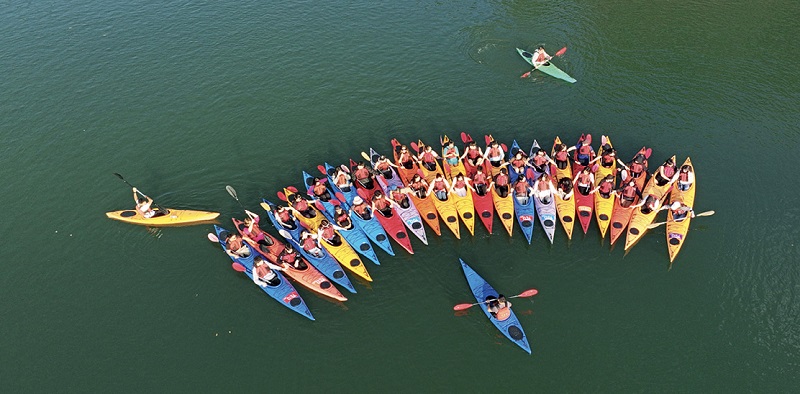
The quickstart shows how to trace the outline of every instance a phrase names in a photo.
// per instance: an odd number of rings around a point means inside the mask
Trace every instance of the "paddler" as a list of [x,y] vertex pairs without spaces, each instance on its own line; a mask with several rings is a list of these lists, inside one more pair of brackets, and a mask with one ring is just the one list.
[[641,206],[641,213],[645,214],[649,214],[655,210],[660,208],[660,203],[659,199],[656,195],[652,194],[648,194],[648,196],[637,204],[631,207],[636,208]]
[[300,245],[304,251],[314,256],[319,258],[323,257],[323,254],[318,243],[318,235],[310,232],[306,230],[302,230],[300,237]]
[[621,188],[617,193],[617,194],[620,199],[620,206],[627,208],[632,204],[638,194],[641,198],[641,194],[637,187],[634,179],[632,179],[625,184]]
[[274,244],[272,237],[264,233],[262,229],[259,228],[260,217],[256,214],[247,210],[244,211],[248,217],[243,220],[245,227],[241,230],[242,236],[245,240],[249,240],[254,243],[256,243],[264,247],[268,247]]
[[259,255],[254,257],[252,273],[252,281],[261,287],[272,286],[276,286],[280,284],[280,280],[275,272],[276,271],[283,271],[289,267],[287,263],[283,267],[275,265],[265,260]]
[[535,50],[531,59],[533,63],[534,67],[539,67],[538,66],[546,64],[553,56],[548,55],[542,46],[541,46]]
[[517,200],[521,205],[525,205],[528,203],[529,197],[533,194],[533,190],[530,186],[525,178],[525,177],[520,176],[514,184],[514,195]]
[[353,200],[352,210],[361,218],[364,220],[370,220],[372,216],[372,212],[370,207],[365,204],[364,200],[360,196],[356,196]]
[[408,150],[407,145],[401,145],[398,156],[398,163],[407,169],[414,169],[415,158]]
[[501,294],[499,294],[498,297],[491,296],[487,297],[487,310],[492,316],[501,321],[507,319],[510,315],[510,307],[513,305]]
[[454,193],[461,197],[466,197],[469,190],[473,190],[472,186],[469,183],[469,178],[465,178],[462,173],[458,173],[456,177],[452,181],[450,188],[450,192]]
[[494,178],[490,184],[490,186],[494,186],[495,189],[499,197],[504,198],[509,195],[509,184],[510,180],[505,167],[502,167],[498,175]]
[[510,161],[511,169],[517,174],[524,177],[525,169],[528,164],[528,161],[526,156],[520,149]]
[[474,168],[476,171],[472,178],[472,185],[474,189],[479,196],[483,196],[487,193],[488,189],[488,179],[487,175],[483,171],[483,166],[478,166]]
[[225,239],[226,253],[231,256],[235,258],[241,258],[250,257],[251,251],[247,244],[243,240],[243,239],[236,234],[232,233],[228,233]]
[[385,179],[392,179],[394,175],[391,167],[397,168],[398,167],[385,157],[386,156],[381,155],[375,163],[374,165],[374,169],[384,176]]
[[602,147],[600,155],[589,162],[592,164],[599,161],[600,165],[606,168],[611,168],[611,167],[617,159],[615,150],[609,143],[605,143]]
[[573,185],[571,179],[567,177],[563,177],[559,182],[556,190],[559,196],[562,200],[567,201],[574,196],[574,190]]
[[411,181],[408,186],[420,199],[424,199],[428,194],[429,183],[422,177],[418,174],[414,174]]
[[356,168],[354,172],[355,179],[366,189],[374,189],[374,184],[372,178],[372,173],[365,166],[364,162],[358,162]]
[[566,168],[569,163],[569,153],[570,149],[568,149],[564,143],[554,146],[554,161],[557,168],[562,170]]
[[295,210],[291,207],[280,206],[277,209],[275,217],[279,224],[285,228],[292,230],[297,229],[297,224],[294,217],[292,213]]
[[352,183],[350,174],[341,167],[337,167],[337,169],[334,178],[334,183],[341,191],[346,193],[351,191]]
[[694,173],[691,165],[683,165],[677,175],[677,188],[681,191],[685,191],[689,189],[694,182]]
[[502,148],[497,141],[493,140],[492,139],[484,154],[484,159],[488,160],[493,167],[496,168],[501,167],[504,163],[505,154]]
[[543,173],[534,183],[532,188],[533,194],[537,199],[544,204],[550,204],[552,196],[555,191],[553,186],[549,174]]
[[614,190],[615,178],[613,174],[607,174],[590,193],[597,193],[603,198],[609,198],[611,194]]
[[317,232],[318,236],[326,241],[330,244],[334,246],[338,246],[342,245],[342,240],[340,235],[335,230],[342,229],[337,226],[333,225],[324,218],[321,222]]
[[480,147],[478,147],[475,141],[470,141],[465,148],[465,152],[462,154],[461,159],[466,161],[470,166],[478,168],[482,166],[483,160],[483,153]]
[[340,205],[335,205],[334,210],[333,217],[335,224],[344,229],[349,230],[353,228],[352,222],[350,219],[349,212]]
[[663,210],[668,209],[672,212],[672,217],[674,222],[680,222],[684,220],[688,215],[690,218],[694,218],[695,214],[692,208],[687,205],[682,201],[674,201],[671,205],[660,208]]
[[278,261],[283,264],[287,264],[292,267],[298,270],[306,270],[308,267],[303,260],[293,248],[291,244],[287,244],[283,250],[278,257]]
[[403,209],[408,209],[410,206],[410,201],[407,194],[401,189],[398,189],[395,185],[389,186],[389,198],[396,203]]
[[316,212],[313,208],[303,196],[299,194],[293,194],[292,208],[303,216],[307,218],[312,218],[316,217]]
[[586,195],[590,194],[592,187],[594,184],[594,175],[591,170],[591,167],[587,166],[575,177],[573,182],[575,186],[581,194]]
[[582,166],[587,166],[595,154],[594,150],[591,146],[592,138],[591,134],[586,134],[583,139],[578,142],[574,148],[577,152],[577,160]]
[[438,155],[434,150],[433,152],[432,146],[426,145],[423,151],[419,153],[418,159],[422,164],[428,171],[434,171],[436,170]]
[[153,199],[149,197],[138,191],[139,190],[135,187],[132,188],[133,193],[133,197],[136,204],[135,209],[140,215],[146,219],[152,218],[158,216],[166,214],[160,211],[152,210],[153,203]]
[[330,201],[331,197],[329,190],[328,192],[327,183],[327,179],[322,179],[315,177],[314,179],[313,177],[312,193],[316,198],[324,202]]
[[445,143],[443,147],[443,156],[447,163],[451,166],[457,166],[459,162],[460,156],[459,150],[455,145],[454,141],[448,139]]
[[655,174],[656,182],[657,186],[663,186],[674,181],[673,179],[676,173],[676,165],[670,157],[658,168]]
[[433,193],[441,202],[447,200],[447,196],[450,185],[447,180],[446,181],[441,173],[437,173],[434,180],[430,185],[427,194]]
[[621,180],[626,181],[628,177],[635,179],[637,179],[644,174],[645,174],[648,168],[648,163],[647,159],[643,153],[637,153],[629,165],[627,165],[619,160],[618,159],[618,163],[623,167],[617,170],[621,173]]
[[549,172],[549,168],[547,164],[551,164],[556,165],[555,161],[549,158],[544,149],[540,149],[528,160],[528,164],[532,166],[534,170],[539,173],[545,173]]
[[376,191],[373,196],[372,201],[372,207],[373,211],[377,211],[385,217],[390,217],[394,214],[392,210],[394,202],[386,198],[381,191]]

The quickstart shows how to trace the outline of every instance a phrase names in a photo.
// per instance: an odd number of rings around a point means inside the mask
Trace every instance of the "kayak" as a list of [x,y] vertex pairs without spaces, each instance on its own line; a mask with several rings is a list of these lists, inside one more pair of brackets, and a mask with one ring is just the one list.
[[517,317],[512,309],[508,308],[510,314],[505,320],[499,320],[490,313],[484,303],[491,298],[496,298],[500,295],[491,285],[461,259],[459,259],[464,273],[471,290],[478,303],[482,303],[479,306],[487,317],[503,335],[530,354],[531,350],[525,334]]
[[332,281],[345,288],[352,293],[357,293],[357,292],[349,279],[342,269],[340,265],[331,255],[321,248],[321,256],[316,256],[305,251],[296,240],[287,237],[286,242],[290,243],[307,261]]
[[347,203],[348,205],[352,205],[353,200],[358,194],[354,187],[350,186],[349,190],[344,190],[338,187],[335,182],[334,178],[333,178],[336,174],[337,169],[327,163],[324,163],[325,173],[327,177],[329,183],[329,187],[334,193],[336,195],[340,194],[344,196],[346,201],[341,201]]
[[[643,191],[647,178],[647,162],[645,159],[644,166],[644,170],[640,173],[638,177],[635,177],[636,185],[638,190]],[[637,153],[634,158],[640,154],[644,155],[646,159],[650,157],[652,150],[643,146]]]
[[365,202],[371,202],[375,192],[379,190],[376,180],[374,175],[370,175],[372,182],[371,188],[367,188],[364,184],[355,179],[355,175],[357,168],[358,163],[350,159],[350,172],[354,178],[353,183],[358,194]]
[[575,202],[574,193],[573,191],[573,196],[566,200],[562,199],[561,195],[555,192],[554,201],[559,219],[570,241],[574,226]]
[[[300,270],[290,265],[289,269],[284,269],[284,274],[301,285],[317,293],[339,301],[345,301],[347,300],[335,286],[333,286],[326,276],[309,263],[306,269]],[[264,231],[264,236],[272,242],[269,247],[244,239],[250,246],[254,250],[273,264],[280,265],[277,261],[279,256],[285,248],[285,245]],[[243,222],[237,219],[233,218],[233,224],[240,234],[246,226]]]
[[271,202],[265,199],[262,199],[262,206],[267,212],[269,218],[274,227],[279,231],[284,230],[288,232],[293,239],[299,240],[300,235],[304,228],[297,223],[299,223],[296,219],[294,228],[287,227],[279,223],[275,215],[277,211],[277,206]]
[[403,188],[405,185],[399,175],[394,168],[390,166],[388,170],[384,172],[377,169],[375,166],[381,155],[374,150],[371,147],[369,155],[370,159],[370,163],[377,173],[377,177],[382,177],[384,181],[387,186],[394,186],[398,188]]
[[[317,208],[324,213],[326,211],[332,214],[334,210],[334,206],[330,201],[323,201],[314,194],[313,190],[313,186],[315,182],[315,178],[303,170],[302,172],[304,183],[307,189],[307,194],[311,201],[321,203],[324,209],[320,210],[318,205]],[[329,184],[325,186],[327,191],[333,200],[335,193],[330,187],[329,182],[327,178],[323,181]]]
[[[484,138],[486,145],[484,152],[484,154],[487,154],[486,166],[491,172],[492,178],[498,175],[500,171],[505,165],[504,161],[502,160],[499,162],[493,162],[487,159],[489,157],[486,152],[490,151],[490,146],[493,141],[495,141],[492,135],[485,135]],[[506,147],[504,144],[500,144],[500,148],[505,151]]]
[[623,201],[623,197],[616,198],[613,207],[610,223],[610,242],[612,247],[616,241],[623,233],[630,221],[633,211],[632,206],[637,204],[640,196],[636,195],[628,207],[624,207],[621,205]]
[[444,171],[444,176],[449,180],[453,179],[459,174],[467,176],[467,171],[463,163],[461,162],[460,157],[461,152],[458,151],[457,147],[453,147],[456,151],[455,153],[457,156],[455,160],[455,164],[449,163],[446,156],[445,149],[446,145],[451,141],[448,136],[445,135],[439,138],[442,146],[442,164]]
[[[511,147],[508,152],[508,163],[507,167],[510,180],[510,183],[513,185],[517,180],[521,174],[518,173],[512,168],[511,161],[514,157],[521,149],[516,140],[513,140]],[[527,165],[523,167],[523,175],[526,173]],[[522,156],[526,158],[528,157]]]
[[168,214],[156,216],[149,218],[145,218],[135,210],[123,210],[107,212],[107,217],[111,219],[133,224],[157,227],[178,226],[206,223],[214,221],[220,214],[216,212],[212,212],[191,210],[166,209]]
[[[668,183],[662,186],[657,185],[655,176],[652,175],[642,195],[644,199],[651,194],[655,195],[659,200],[659,206],[648,214],[642,213],[641,207],[634,209],[632,216],[628,225],[628,230],[626,235],[625,250],[627,251],[634,246],[647,230],[647,226],[651,224],[656,216],[659,210],[663,205],[669,194],[672,184]],[[672,156],[672,161],[675,162],[675,156]]]
[[427,196],[426,198],[432,200],[436,209],[446,225],[456,237],[458,239],[460,239],[460,231],[458,217],[458,212],[455,203],[448,192],[448,198],[443,201],[441,200],[433,194]]
[[472,198],[472,193],[468,192],[463,198],[452,191],[448,196],[454,203],[459,216],[471,235],[474,235],[475,220],[474,213],[474,204]]
[[414,254],[408,235],[405,229],[403,220],[395,208],[393,206],[391,216],[385,216],[380,212],[376,210],[372,210],[372,218],[376,218],[380,223],[388,235],[393,239],[409,253]]
[[373,214],[369,220],[364,220],[355,212],[351,209],[349,212],[350,217],[353,224],[359,227],[373,243],[377,245],[391,256],[395,255],[386,232],[378,220]]
[[[464,159],[462,160],[465,171],[465,176],[472,178],[476,173],[476,166],[471,165],[468,157],[464,157]],[[482,166],[483,171],[487,176],[491,175],[491,166],[488,161],[481,158],[476,158],[476,162],[483,162],[478,166]],[[475,142],[471,136],[471,135],[465,132],[462,132],[461,135],[462,142],[464,143],[464,151],[467,153],[468,149],[467,145],[473,142]],[[478,152],[480,153],[482,158],[483,151],[482,153],[478,147]]]
[[553,238],[555,233],[556,213],[555,200],[552,196],[547,204],[543,203],[539,198],[532,196],[536,210],[537,215],[551,244],[553,244]]
[[[591,193],[587,194],[582,194],[577,186],[574,182],[574,196],[576,208],[576,213],[585,235],[587,233],[591,221],[594,205],[594,194]],[[573,152],[573,164],[572,168],[573,174],[573,179],[576,179],[579,173],[583,171],[586,166],[582,165],[578,159],[578,147]],[[581,145],[586,138],[591,138],[591,135],[582,134],[576,145]],[[590,161],[595,158],[593,152],[588,159]],[[595,185],[591,184],[590,189]]]
[[395,163],[398,167],[397,171],[403,181],[406,185],[410,184],[413,176],[419,173],[419,168],[415,160],[411,160],[407,165],[409,166],[404,165],[399,160],[401,152],[403,145],[399,143],[398,139],[392,139],[391,141]]
[[[421,162],[418,166],[421,172],[421,174],[429,184],[433,181],[437,173],[441,173],[444,174],[438,160],[434,160],[435,168],[434,170],[428,170]],[[421,140],[418,140],[415,149],[418,154],[424,151],[426,146]],[[412,142],[412,148],[414,148],[414,144]]]
[[[538,180],[541,176],[541,175],[546,174],[550,175],[550,164],[545,164],[543,170],[545,171],[539,171],[535,166],[531,165],[529,168],[529,172],[531,172],[534,174],[530,178],[534,180]],[[537,140],[534,139],[531,149],[528,156],[530,158],[532,158],[542,149],[539,144]]]
[[[594,198],[594,207],[596,217],[601,234],[601,238],[604,238],[609,226],[614,207],[615,195],[612,191],[607,199],[598,192]],[[602,164],[602,159],[600,159],[595,176],[595,186],[599,185],[604,178],[609,175],[616,176],[616,161],[613,162],[611,166],[607,167]],[[601,147],[606,144],[612,146],[609,137],[603,135],[601,138]]]
[[[302,298],[295,289],[283,275],[279,272],[275,272],[280,282],[275,286],[259,286],[264,292],[277,301],[288,308],[306,317],[311,320],[315,320],[313,316]],[[229,256],[233,261],[242,265],[246,268],[245,272],[252,282],[252,275],[253,261],[256,254],[249,245],[246,246],[251,249],[250,255],[245,258]],[[223,250],[226,250],[225,239],[230,232],[221,227],[214,225],[216,235]]]
[[[565,168],[560,169],[555,165],[551,165],[551,175],[555,174],[555,179],[553,180],[557,183],[565,177],[572,180],[572,173],[571,164],[568,156]],[[555,138],[553,147],[551,151],[551,158],[555,161],[556,152],[555,151],[556,146],[563,144],[558,136]]]
[[475,211],[486,229],[491,235],[493,224],[494,210],[493,197],[491,192],[487,191],[482,195],[478,194],[476,190],[471,190],[472,199]]
[[533,54],[522,49],[516,48],[518,52],[527,62],[533,66],[538,70],[553,77],[564,80],[571,83],[575,83],[576,80],[563,71],[558,68],[550,62],[547,62],[537,67],[534,65],[533,58]]
[[[316,232],[322,220],[326,220],[323,214],[314,206],[312,201],[308,201],[310,208],[311,212],[313,212],[314,216],[309,218],[303,215],[298,211],[294,210],[292,212],[297,221],[299,221],[302,225],[304,227],[310,231]],[[286,188],[284,188],[283,192],[288,201],[292,201],[292,197],[295,193]]]
[[[410,198],[408,198],[408,207],[404,208],[398,204],[394,206],[394,210],[400,217],[407,228],[426,245],[428,245],[427,237],[425,231],[420,215]],[[378,182],[388,199],[390,191],[391,193],[390,187],[397,187],[393,185],[391,186],[386,184],[382,176],[378,176]],[[408,193],[403,193],[407,195],[408,197]]]
[[[534,223],[535,209],[533,201],[534,197],[530,196],[526,204],[520,204],[516,197],[512,197],[516,217],[525,237],[530,245],[531,243]],[[513,191],[509,194],[512,195]]]
[[[670,260],[670,265],[674,261],[682,246],[688,232],[691,216],[687,215],[682,221],[674,222],[672,212],[670,209],[667,216],[666,232],[668,249]],[[686,206],[693,207],[695,196],[695,186],[697,181],[696,177],[687,191],[682,191],[675,187],[671,190],[671,200],[683,202]],[[694,173],[694,168],[690,159],[688,157],[681,167],[686,166],[692,167],[690,171]]]
[[512,201],[513,197],[511,192],[508,193],[505,198],[501,197],[494,186],[491,187],[492,201],[500,219],[509,236],[513,236],[514,210],[514,202]]
[[421,217],[434,232],[437,236],[441,236],[441,230],[439,222],[439,216],[431,196],[427,195],[424,199],[420,199],[414,192],[408,194]]

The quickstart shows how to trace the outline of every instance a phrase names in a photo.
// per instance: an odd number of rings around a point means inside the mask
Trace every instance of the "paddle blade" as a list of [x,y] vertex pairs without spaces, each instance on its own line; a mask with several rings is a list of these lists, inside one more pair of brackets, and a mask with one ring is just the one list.
[[561,56],[567,51],[567,47],[563,47],[563,48],[556,52],[555,55],[556,56]]
[[523,74],[522,74],[520,78],[523,79],[529,77],[531,75],[531,71],[529,71],[527,72]]
[[337,199],[332,199],[328,201],[330,202],[330,203],[335,206],[341,206],[340,200],[339,202]]
[[325,208],[322,202],[318,200],[315,200],[314,203],[315,206],[319,211],[324,212],[325,210]]
[[465,132],[461,132],[460,135],[462,142],[466,144],[466,143],[470,142],[466,133]]
[[455,305],[453,308],[454,311],[459,311],[468,309],[475,305],[476,304],[457,304],[459,305]]
[[500,145],[504,152],[508,152],[508,148],[506,144],[501,143]]
[[409,144],[413,150],[419,153],[419,147],[416,142],[413,141]]
[[282,201],[287,202],[288,200],[286,196],[283,191],[278,191],[276,194],[278,198]]
[[368,161],[366,162],[371,162],[371,158],[370,157],[366,152],[362,151],[361,153],[360,151],[361,156],[366,160]]
[[531,297],[539,293],[537,289],[529,289],[519,294],[517,297],[523,297],[521,298],[527,297]]
[[211,242],[219,242],[219,241],[218,237],[214,234],[213,233],[209,233],[208,232],[207,237]]
[[346,199],[342,192],[337,192],[336,191],[335,196],[339,201],[346,201]]
[[124,179],[122,175],[118,173],[112,173],[120,179],[124,181]]
[[287,230],[283,229],[279,229],[278,231],[280,235],[286,239],[292,239],[292,237],[290,233]]
[[715,214],[715,211],[711,210],[709,211],[703,212],[696,215],[695,217],[706,216],[710,216]]
[[298,191],[298,189],[296,187],[292,186],[287,186],[286,189],[294,193],[297,193]]
[[645,158],[649,158],[651,156],[652,152],[652,148],[647,148],[645,152]]
[[271,207],[267,203],[263,202],[259,205],[266,211],[271,211]]
[[226,186],[226,190],[234,199],[238,200],[238,198],[237,194],[235,190],[232,186],[228,185]]
[[320,173],[327,176],[327,172],[324,166],[322,165],[318,165],[317,168]]
[[235,271],[240,272],[244,272],[247,270],[246,267],[241,264],[237,262],[233,262],[235,263],[232,263],[232,267]]

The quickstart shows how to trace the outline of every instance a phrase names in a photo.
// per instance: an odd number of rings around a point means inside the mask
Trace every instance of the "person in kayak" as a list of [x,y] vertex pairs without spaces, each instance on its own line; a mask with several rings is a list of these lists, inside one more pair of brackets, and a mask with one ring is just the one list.
[[394,175],[392,168],[396,168],[398,167],[384,156],[382,154],[375,163],[374,166],[375,170],[379,172],[386,179],[393,179]]
[[550,204],[552,196],[555,191],[551,181],[550,177],[547,173],[543,173],[534,183],[532,188],[533,194],[537,199],[544,204]]
[[292,208],[297,212],[303,216],[307,218],[312,218],[316,217],[316,212],[313,208],[303,196],[299,194],[294,194],[292,198]]
[[638,179],[641,176],[647,172],[648,166],[647,158],[641,153],[637,153],[637,155],[633,158],[632,162],[627,165],[619,160],[618,159],[618,163],[622,166],[618,170],[620,173],[622,181],[627,181],[627,178],[630,177],[634,179]]
[[487,175],[483,171],[483,166],[476,166],[475,169],[475,173],[472,178],[472,185],[475,191],[479,196],[483,196],[487,193],[488,189],[488,179]]
[[542,65],[547,65],[552,56],[548,55],[542,46],[541,46],[535,50],[531,59],[535,67]]
[[448,139],[443,147],[443,156],[447,163],[451,166],[457,166],[459,162],[460,158],[460,154],[458,149],[455,145],[454,141]]
[[620,199],[620,206],[626,208],[630,206],[636,198],[637,196],[641,197],[641,192],[637,189],[636,183],[634,179],[631,179],[618,190],[617,194]]
[[527,157],[525,155],[520,149],[510,161],[511,166],[510,166],[513,171],[520,176],[524,176],[525,170],[528,163]]
[[469,183],[469,179],[464,177],[463,173],[458,173],[456,177],[452,181],[450,188],[450,192],[454,193],[461,197],[466,197],[468,192],[473,189]]
[[591,146],[592,138],[591,134],[587,134],[570,150],[576,150],[577,154],[576,155],[577,162],[584,166],[588,166],[588,165],[595,155],[594,149]]
[[152,209],[153,203],[153,199],[139,192],[137,188],[133,187],[132,189],[133,193],[133,197],[136,204],[135,209],[140,215],[146,219],[152,218],[158,216],[164,215],[165,213],[159,210],[157,211]]
[[614,190],[615,179],[613,174],[607,174],[590,193],[597,193],[603,198],[609,198]]
[[499,320],[504,320],[508,318],[510,314],[510,309],[512,305],[502,294],[499,294],[498,297],[491,296],[487,297],[486,301],[487,305],[487,311],[494,317]]
[[331,197],[329,190],[328,192],[327,183],[327,179],[322,180],[317,177],[313,178],[312,193],[316,198],[324,202],[330,201]]
[[297,228],[297,224],[293,215],[294,208],[283,206],[277,208],[275,217],[278,222],[282,226],[287,229],[293,230]]
[[373,196],[372,201],[372,207],[373,211],[377,211],[385,217],[391,217],[393,214],[393,210],[392,210],[394,202],[386,198],[381,191],[376,191]]
[[509,195],[510,189],[509,184],[510,180],[505,167],[503,167],[497,175],[490,184],[490,187],[494,187],[499,197],[504,198]]
[[522,205],[526,205],[529,201],[529,197],[533,194],[533,190],[530,186],[525,178],[521,176],[514,184],[514,195],[517,201]]
[[249,240],[250,242],[258,244],[260,249],[264,250],[274,244],[272,237],[264,233],[264,231],[259,227],[260,217],[256,214],[247,210],[244,211],[248,217],[243,220],[244,226],[241,230],[242,236],[245,240]]
[[486,150],[484,154],[484,159],[488,160],[492,167],[497,168],[502,166],[505,164],[504,157],[505,159],[505,154],[502,148],[496,140],[492,140]]
[[548,167],[548,163],[556,166],[556,162],[549,158],[546,153],[544,149],[540,149],[528,160],[528,164],[538,173],[545,173],[549,172]]
[[567,177],[563,177],[558,183],[558,188],[557,186],[556,191],[562,200],[567,201],[574,196],[574,191],[573,184],[571,179]]
[[352,181],[350,174],[341,167],[337,167],[336,172],[334,178],[334,184],[343,192],[347,193],[351,191],[352,184],[351,179]]
[[370,189],[370,190],[374,188],[373,177],[372,173],[365,166],[364,162],[358,162],[355,170],[354,175],[357,181],[366,189]]
[[564,143],[554,146],[554,161],[557,168],[562,170],[566,168],[569,163],[569,155],[570,149],[568,149]]
[[225,239],[226,253],[232,257],[237,258],[244,258],[249,257],[251,253],[250,249],[243,239],[236,234],[232,233],[228,233]]
[[335,205],[334,210],[333,217],[335,224],[344,229],[349,230],[353,228],[352,222],[350,219],[349,212],[340,205]]
[[686,219],[687,217],[694,218],[695,214],[692,208],[687,205],[682,201],[674,201],[671,205],[662,207],[661,210],[669,209],[672,213],[672,217],[674,222],[680,222]]
[[477,169],[478,168],[482,167],[484,154],[481,149],[477,145],[475,141],[471,141],[465,146],[465,151],[460,158],[461,160],[465,160],[468,165]]
[[418,158],[422,165],[429,171],[435,171],[437,166],[437,159],[439,159],[438,154],[433,150],[431,146],[425,146],[424,151],[420,152]]
[[353,199],[353,204],[352,209],[361,219],[366,220],[370,220],[372,216],[372,211],[370,207],[365,204],[364,200],[361,197],[357,196]]
[[398,162],[405,168],[410,170],[414,168],[415,161],[415,157],[409,152],[406,145],[401,145],[399,151],[398,158]]
[[575,186],[581,194],[586,195],[590,194],[592,187],[594,184],[594,175],[591,170],[591,167],[587,166],[576,176],[573,182]]
[[691,165],[683,165],[677,175],[677,186],[678,190],[683,191],[687,191],[691,186],[694,182],[694,173]]
[[597,162],[602,166],[606,168],[610,168],[617,160],[616,156],[616,152],[613,148],[609,143],[605,143],[602,147],[600,155],[591,160],[589,164],[593,164]]
[[411,181],[408,186],[417,196],[418,198],[423,199],[428,195],[428,191],[429,185],[427,181],[422,177],[418,174],[414,174]]
[[398,204],[402,208],[407,210],[410,206],[410,200],[407,195],[402,189],[398,189],[395,185],[389,186],[389,198],[394,202]]
[[434,180],[429,186],[427,193],[429,196],[432,192],[441,202],[447,200],[447,196],[450,185],[441,173],[437,173]]
[[300,245],[304,251],[314,256],[319,258],[323,257],[323,253],[318,242],[318,235],[310,232],[306,230],[302,230],[300,237]]
[[640,207],[641,213],[648,214],[656,210],[660,209],[660,204],[661,204],[659,199],[656,195],[652,194],[648,194],[648,196],[637,204],[632,206],[634,208]]
[[288,264],[283,267],[275,265],[265,260],[260,255],[254,257],[252,273],[252,278],[253,282],[261,287],[265,287],[269,286],[273,287],[280,284],[280,280],[275,271],[284,271],[284,269],[288,269]]
[[676,166],[672,159],[673,158],[669,158],[658,168],[655,174],[656,182],[657,186],[663,186],[674,181],[673,179],[676,173]]
[[287,244],[281,252],[278,257],[278,261],[283,264],[286,264],[298,270],[306,270],[308,267],[303,260],[294,249],[291,244]]
[[336,230],[341,229],[337,226],[333,225],[329,222],[327,220],[323,219],[320,224],[317,234],[318,236],[330,244],[334,246],[338,246],[342,245],[342,241],[341,237]]

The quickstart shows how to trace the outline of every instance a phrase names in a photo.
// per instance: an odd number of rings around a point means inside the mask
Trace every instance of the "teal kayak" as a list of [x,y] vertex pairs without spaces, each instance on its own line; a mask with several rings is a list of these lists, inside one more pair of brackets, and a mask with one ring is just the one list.
[[[548,62],[541,65],[536,69],[544,73],[549,75],[566,81],[571,83],[575,83],[577,81],[569,75],[551,63],[552,62]],[[516,48],[518,52],[527,62],[533,66],[533,54],[520,48]]]

